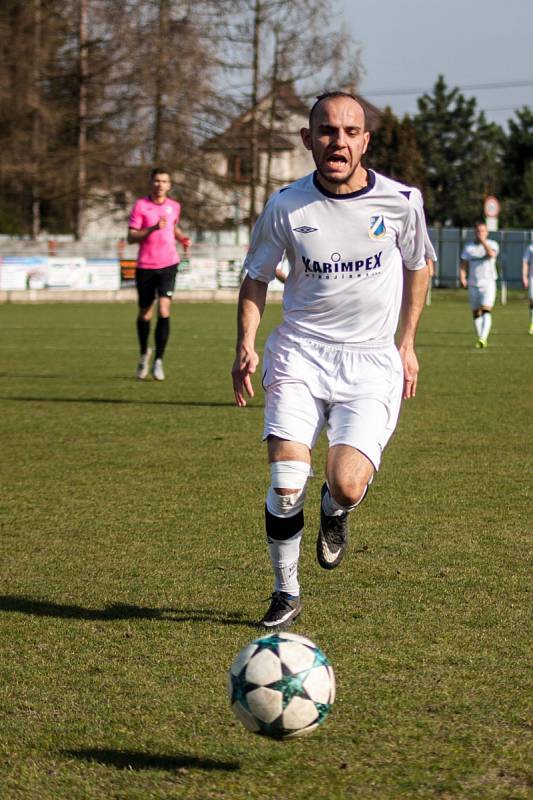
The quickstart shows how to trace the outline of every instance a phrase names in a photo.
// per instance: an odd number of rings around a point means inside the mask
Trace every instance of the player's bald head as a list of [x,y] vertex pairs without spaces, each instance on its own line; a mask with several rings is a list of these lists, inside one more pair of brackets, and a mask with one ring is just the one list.
[[312,129],[313,123],[318,117],[319,113],[327,102],[339,99],[345,99],[354,103],[361,110],[363,118],[363,130],[366,130],[366,111],[364,101],[356,95],[348,92],[340,91],[330,91],[322,94],[318,96],[309,113],[309,128]]

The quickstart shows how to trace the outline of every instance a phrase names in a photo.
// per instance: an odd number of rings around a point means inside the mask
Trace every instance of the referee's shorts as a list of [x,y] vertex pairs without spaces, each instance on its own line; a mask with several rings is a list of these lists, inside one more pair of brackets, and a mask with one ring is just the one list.
[[157,269],[136,268],[136,286],[138,294],[138,304],[140,308],[147,308],[151,306],[156,297],[165,297],[172,298],[174,290],[178,265],[176,264],[170,266]]

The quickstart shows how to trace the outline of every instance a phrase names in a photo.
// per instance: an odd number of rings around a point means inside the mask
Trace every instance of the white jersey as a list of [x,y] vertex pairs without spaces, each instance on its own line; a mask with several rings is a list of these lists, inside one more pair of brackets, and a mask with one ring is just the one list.
[[322,340],[372,347],[391,345],[398,322],[403,290],[403,266],[412,271],[425,267],[425,257],[436,259],[426,228],[421,193],[415,188],[407,186],[368,170],[368,186],[354,193],[337,196],[320,187],[314,172],[294,182],[271,197],[255,226],[250,247],[244,265],[250,277],[268,283],[273,279],[276,266],[285,252],[291,266],[284,289],[284,329],[299,335],[317,337]]
[[461,260],[468,262],[468,285],[477,287],[488,281],[493,281],[497,280],[496,261],[499,251],[499,246],[497,242],[490,239],[486,242],[495,253],[495,257],[489,257],[483,245],[477,242],[472,242],[465,245],[461,254]]
[[529,281],[533,280],[533,241],[526,249],[523,256],[523,261],[528,262],[529,272]]

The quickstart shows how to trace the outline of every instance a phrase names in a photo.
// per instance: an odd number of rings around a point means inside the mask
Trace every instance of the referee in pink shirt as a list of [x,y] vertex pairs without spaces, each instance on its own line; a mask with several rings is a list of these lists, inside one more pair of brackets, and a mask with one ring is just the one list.
[[140,357],[136,374],[138,379],[144,380],[149,373],[152,350],[148,345],[154,299],[158,298],[158,318],[155,331],[155,356],[152,367],[153,379],[164,381],[163,358],[170,331],[170,308],[178,266],[180,259],[176,246],[176,240],[181,244],[186,253],[192,242],[179,227],[181,206],[178,202],[168,197],[171,186],[170,174],[163,168],[154,168],[150,175],[151,189],[150,194],[137,200],[130,213],[127,242],[139,244],[136,274],[139,311],[137,318],[137,328],[140,350]]

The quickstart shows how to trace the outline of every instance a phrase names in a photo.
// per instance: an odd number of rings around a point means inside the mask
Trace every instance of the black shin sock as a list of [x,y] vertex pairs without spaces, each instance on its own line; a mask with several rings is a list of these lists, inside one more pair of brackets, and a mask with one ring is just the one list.
[[148,346],[148,341],[150,329],[150,321],[137,318],[137,331],[141,355],[146,354]]
[[167,317],[159,317],[157,323],[155,333],[155,340],[156,348],[155,359],[162,359],[170,333],[170,319]]

